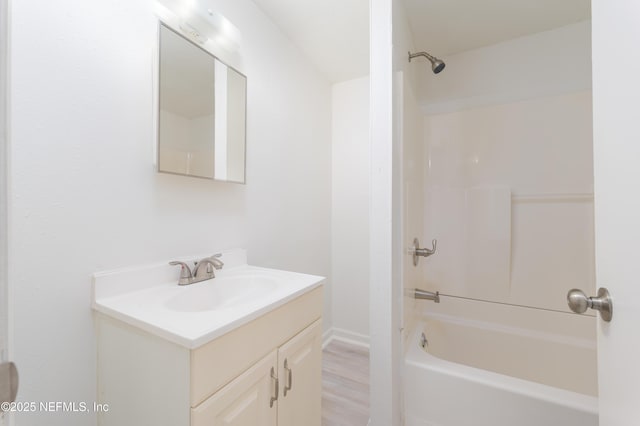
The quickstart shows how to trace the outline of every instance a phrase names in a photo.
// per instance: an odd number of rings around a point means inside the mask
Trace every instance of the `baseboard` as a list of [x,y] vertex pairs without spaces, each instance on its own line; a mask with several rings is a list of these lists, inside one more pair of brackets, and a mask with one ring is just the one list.
[[369,348],[369,337],[370,336],[340,328],[333,327],[323,332],[323,349],[333,340],[344,342],[362,347]]
[[329,328],[323,332],[322,341],[322,349],[324,349],[333,339],[333,328]]

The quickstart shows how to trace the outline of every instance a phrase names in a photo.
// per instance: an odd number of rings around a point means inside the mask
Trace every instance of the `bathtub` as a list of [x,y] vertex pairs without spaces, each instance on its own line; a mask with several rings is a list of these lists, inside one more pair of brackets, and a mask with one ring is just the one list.
[[[440,315],[425,318],[414,330],[408,340],[403,373],[405,426],[598,426],[596,363],[596,347],[593,341],[474,321]],[[426,339],[423,350],[421,343],[423,332]]]

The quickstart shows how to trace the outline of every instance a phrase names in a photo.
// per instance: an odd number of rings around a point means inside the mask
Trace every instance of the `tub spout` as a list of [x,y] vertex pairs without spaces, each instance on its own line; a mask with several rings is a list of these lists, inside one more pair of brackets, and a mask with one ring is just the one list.
[[415,299],[428,300],[432,300],[436,303],[440,303],[439,292],[432,292],[419,289],[415,288],[417,289],[414,289],[414,295]]

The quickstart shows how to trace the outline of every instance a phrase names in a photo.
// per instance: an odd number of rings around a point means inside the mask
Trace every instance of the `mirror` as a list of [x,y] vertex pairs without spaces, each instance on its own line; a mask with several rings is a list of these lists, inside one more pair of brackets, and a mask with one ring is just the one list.
[[161,23],[160,29],[159,80],[158,147],[158,171],[168,173],[240,183],[245,183],[246,90],[246,77],[189,40]]

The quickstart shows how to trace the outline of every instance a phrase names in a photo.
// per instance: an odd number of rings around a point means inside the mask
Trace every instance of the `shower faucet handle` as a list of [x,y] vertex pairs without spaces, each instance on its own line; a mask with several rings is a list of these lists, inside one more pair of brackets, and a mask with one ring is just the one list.
[[432,249],[424,248],[420,248],[420,244],[418,238],[414,238],[413,243],[412,251],[413,259],[413,265],[416,266],[418,265],[418,256],[427,257],[432,255],[436,253],[437,241],[436,239],[432,239]]

